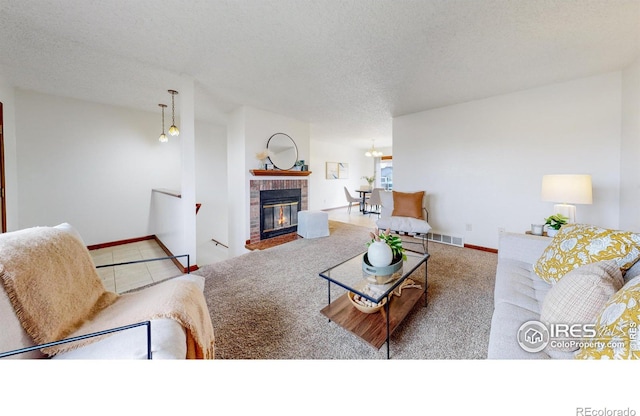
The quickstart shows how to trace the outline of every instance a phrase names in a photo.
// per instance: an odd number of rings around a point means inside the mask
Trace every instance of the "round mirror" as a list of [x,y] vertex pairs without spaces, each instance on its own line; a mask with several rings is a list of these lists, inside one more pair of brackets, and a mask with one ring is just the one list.
[[276,169],[285,170],[289,170],[294,167],[298,159],[298,150],[296,145],[292,138],[286,134],[282,133],[276,133],[270,137],[267,144],[267,148],[270,153],[269,159]]

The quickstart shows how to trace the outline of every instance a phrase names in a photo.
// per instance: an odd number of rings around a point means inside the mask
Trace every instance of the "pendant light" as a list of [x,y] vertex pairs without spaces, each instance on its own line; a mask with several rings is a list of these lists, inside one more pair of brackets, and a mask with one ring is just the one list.
[[165,134],[164,129],[165,122],[164,124],[164,109],[168,106],[164,104],[158,104],[162,109],[162,133],[159,137],[159,141],[163,143],[164,143],[168,142],[168,138]]
[[179,93],[178,92],[174,90],[169,90],[167,91],[171,94],[172,108],[172,124],[169,129],[168,132],[171,136],[177,136],[179,135],[179,131],[175,124],[175,105],[174,101],[175,95]]
[[382,152],[377,150],[374,146],[374,142],[372,140],[372,146],[365,154],[365,156],[370,157],[380,157],[384,154]]

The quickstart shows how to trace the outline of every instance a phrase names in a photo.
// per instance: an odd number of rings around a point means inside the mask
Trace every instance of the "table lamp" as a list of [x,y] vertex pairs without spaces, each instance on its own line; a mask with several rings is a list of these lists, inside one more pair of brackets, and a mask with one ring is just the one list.
[[554,206],[554,214],[560,214],[568,218],[568,223],[575,223],[576,219],[576,208],[574,204],[592,204],[592,183],[590,175],[561,174],[562,175],[544,175],[542,182],[542,191],[541,193],[543,201],[556,202]]

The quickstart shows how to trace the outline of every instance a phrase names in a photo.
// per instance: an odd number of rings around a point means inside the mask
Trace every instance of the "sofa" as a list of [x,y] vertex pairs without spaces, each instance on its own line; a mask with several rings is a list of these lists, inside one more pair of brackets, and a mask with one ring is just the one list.
[[[107,291],[97,273],[93,260],[80,235],[70,224],[65,223],[54,227],[33,227],[0,235],[0,325],[2,332],[0,339],[0,352],[11,358],[94,359],[163,359],[214,358],[213,328],[203,293],[205,279],[194,274],[181,275],[157,284],[124,294]],[[58,343],[69,338],[76,341]],[[151,340],[149,357],[148,334]],[[17,350],[24,351],[19,354],[11,354]]]
[[[488,359],[574,359],[580,350],[547,347],[540,351],[524,351],[519,342],[519,332],[524,323],[537,321],[548,325],[543,316],[544,308],[549,308],[551,293],[555,293],[562,289],[560,282],[569,284],[569,275],[576,282],[585,281],[583,276],[579,276],[579,272],[585,268],[616,261],[616,271],[621,270],[617,286],[609,284],[600,284],[600,276],[588,287],[589,293],[574,297],[570,305],[560,305],[562,314],[573,308],[581,310],[592,305],[592,311],[589,319],[583,319],[584,323],[595,325],[599,335],[609,335],[599,331],[607,324],[600,319],[604,309],[614,300],[615,296],[623,296],[627,287],[635,298],[635,286],[640,287],[640,263],[636,262],[640,254],[640,239],[637,234],[620,232],[581,224],[562,226],[560,231],[554,238],[526,234],[504,232],[499,236],[498,258],[494,294],[494,310],[492,318],[488,348]],[[546,258],[555,261],[559,256],[550,249],[557,247],[573,247],[576,240],[575,236],[581,237],[591,234],[580,230],[594,230],[603,234],[614,232],[632,240],[623,240],[627,244],[622,244],[624,253],[608,254],[603,257],[585,257],[582,264],[572,264],[559,274],[560,280],[546,281],[538,275],[540,266]],[[589,242],[585,242],[585,247],[593,249],[597,242],[608,240],[596,236]],[[584,304],[575,306],[579,302],[586,302],[585,299],[593,299],[593,305]]]

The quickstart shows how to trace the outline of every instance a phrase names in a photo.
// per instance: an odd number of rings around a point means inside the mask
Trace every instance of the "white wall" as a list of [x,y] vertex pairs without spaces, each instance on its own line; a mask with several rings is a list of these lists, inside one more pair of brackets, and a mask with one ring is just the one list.
[[638,208],[640,204],[640,77],[640,59],[628,68],[622,72],[622,141],[620,185],[621,189],[620,202],[620,228],[633,231],[640,232],[640,214]]
[[[311,152],[312,156],[309,168],[312,173],[309,177],[309,209],[317,210],[343,207],[347,205],[344,189],[345,185],[353,197],[358,195],[354,190],[368,183],[360,177],[373,175],[374,169],[374,159],[364,156],[364,150],[339,144],[311,140]],[[326,162],[343,162],[349,164],[349,179],[326,179]]]
[[594,189],[594,204],[577,206],[578,221],[610,227],[619,227],[619,200],[621,113],[621,72],[601,75],[394,118],[393,129],[394,190],[403,191],[425,190],[429,194],[430,222],[434,230],[464,237],[466,244],[497,248],[498,228],[516,232],[528,231],[531,223],[541,223],[546,216],[552,214],[552,203],[540,201],[540,188],[542,175],[563,173],[592,174]]
[[18,173],[16,153],[16,135],[15,112],[15,89],[7,82],[3,78],[0,73],[0,100],[3,104],[3,123],[5,178],[5,192],[7,227],[7,231],[11,231],[19,229],[18,188]]
[[250,169],[246,165],[246,154],[245,131],[246,127],[245,118],[246,107],[240,107],[229,114],[227,129],[227,163],[228,219],[228,254],[230,258],[244,253],[247,251],[244,247],[247,237],[247,233],[245,223],[247,216],[244,207],[246,203],[245,176],[245,169]]
[[[195,147],[195,128],[194,79],[186,75],[181,77],[179,99],[180,118],[179,123],[180,135],[174,139],[180,143],[181,162],[180,166],[181,188],[181,209],[174,212],[173,222],[179,227],[181,226],[181,243],[173,246],[166,245],[173,254],[189,254],[191,263],[195,263],[197,258],[196,241],[197,236],[196,225],[196,184]],[[187,266],[187,262],[179,258],[185,268]]]
[[181,151],[178,139],[162,145],[157,139],[160,133],[160,113],[139,111],[21,90],[16,90],[17,179],[19,183],[19,220],[16,229],[39,225],[54,225],[66,220],[76,226],[88,245],[150,235],[149,219],[152,188],[181,189]]
[[228,203],[227,180],[227,127],[196,121],[196,201],[202,205],[196,217],[197,227],[197,265],[207,264],[211,261],[202,257],[211,250],[212,238],[228,246]]
[[250,107],[245,107],[245,134],[246,150],[245,159],[246,163],[245,176],[248,178],[253,178],[248,170],[258,168],[260,162],[255,158],[255,154],[266,148],[267,143],[270,137],[276,133],[284,133],[290,136],[294,141],[298,149],[298,160],[310,161],[310,128],[309,123],[304,122],[282,115]]

